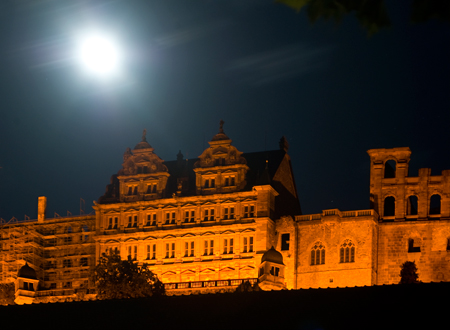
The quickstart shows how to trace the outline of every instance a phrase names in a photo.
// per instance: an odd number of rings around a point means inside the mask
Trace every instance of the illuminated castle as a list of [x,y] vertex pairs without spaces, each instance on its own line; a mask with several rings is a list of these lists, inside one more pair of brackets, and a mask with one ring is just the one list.
[[[87,299],[94,293],[88,274],[102,254],[110,249],[119,251],[123,258],[131,258],[148,264],[164,283],[169,294],[183,294],[231,291],[245,279],[257,282],[263,290],[364,286],[399,283],[400,264],[408,260],[415,260],[421,281],[449,281],[450,235],[450,170],[444,171],[441,176],[430,176],[430,169],[421,169],[418,177],[408,177],[409,148],[375,149],[368,151],[371,160],[370,195],[373,209],[351,211],[325,210],[320,214],[302,215],[299,203],[286,140],[282,137],[279,150],[249,153],[240,152],[225,133],[222,121],[218,132],[198,159],[185,160],[180,151],[176,161],[164,161],[155,154],[144,133],[140,143],[125,152],[122,168],[117,175],[113,175],[105,193],[94,206],[95,216],[86,216],[45,219],[45,196],[39,199],[38,220],[21,222],[11,221],[1,226],[1,278],[3,282],[16,281],[16,301],[22,303],[63,299]],[[22,275],[34,273],[34,279]]]

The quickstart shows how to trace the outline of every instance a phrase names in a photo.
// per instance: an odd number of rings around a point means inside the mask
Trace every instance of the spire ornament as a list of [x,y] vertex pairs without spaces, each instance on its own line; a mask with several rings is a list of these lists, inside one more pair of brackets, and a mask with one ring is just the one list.
[[145,128],[144,127],[142,138],[142,142],[147,142],[146,138],[146,134],[147,132]]

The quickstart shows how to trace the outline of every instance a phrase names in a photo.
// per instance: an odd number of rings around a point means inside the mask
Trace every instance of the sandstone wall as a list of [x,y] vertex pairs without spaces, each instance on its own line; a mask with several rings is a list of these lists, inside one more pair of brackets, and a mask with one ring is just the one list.
[[[394,284],[400,282],[400,271],[402,263],[406,261],[415,261],[419,275],[419,280],[424,282],[439,281],[450,281],[450,251],[447,250],[448,240],[450,237],[450,220],[437,220],[429,221],[413,221],[382,223],[379,224],[378,265],[378,277],[377,284]],[[416,246],[420,246],[420,252],[408,252],[409,246],[408,239],[414,239]]]

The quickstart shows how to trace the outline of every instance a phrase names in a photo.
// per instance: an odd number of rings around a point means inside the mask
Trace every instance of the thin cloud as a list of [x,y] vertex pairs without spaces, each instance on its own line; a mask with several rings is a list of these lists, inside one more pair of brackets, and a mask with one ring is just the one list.
[[186,27],[178,30],[156,38],[156,42],[163,47],[173,47],[179,45],[188,43],[198,39],[203,38],[219,31],[230,25],[231,23],[227,21],[223,20],[222,21],[206,23],[201,25]]
[[239,73],[243,82],[258,86],[283,80],[310,72],[320,70],[328,66],[329,57],[332,47],[328,47],[314,48],[298,44],[256,54],[235,60],[226,68],[230,71]]

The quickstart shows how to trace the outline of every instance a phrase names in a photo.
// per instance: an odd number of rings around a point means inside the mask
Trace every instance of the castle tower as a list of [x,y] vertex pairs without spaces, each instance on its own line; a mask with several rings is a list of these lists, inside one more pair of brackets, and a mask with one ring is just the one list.
[[38,288],[39,281],[37,277],[36,271],[32,268],[26,263],[20,268],[18,272],[16,281],[15,282],[15,303],[20,305],[25,304],[32,304],[35,298],[36,293]]
[[409,177],[408,171],[411,152],[409,148],[393,148],[391,149],[372,149],[367,151],[371,159],[370,178],[370,193],[371,205],[384,221],[399,221],[407,219],[424,219],[436,218],[444,219],[450,217],[450,199],[449,195],[450,187],[450,170],[444,170],[440,176],[431,176],[431,169],[427,168],[419,169],[419,177]]
[[405,219],[405,205],[406,197],[405,184],[408,174],[408,170],[411,152],[409,147],[403,148],[381,149],[372,149],[367,151],[371,159],[370,172],[370,196],[371,206],[381,217],[392,220],[397,219]]
[[280,290],[285,289],[285,283],[284,279],[285,271],[285,266],[283,262],[283,257],[281,253],[275,250],[273,246],[269,250],[264,253],[262,257],[261,262],[259,269],[259,284],[260,288],[266,291],[273,290]]

